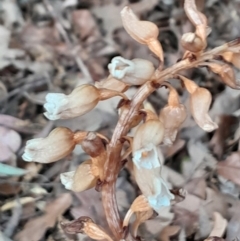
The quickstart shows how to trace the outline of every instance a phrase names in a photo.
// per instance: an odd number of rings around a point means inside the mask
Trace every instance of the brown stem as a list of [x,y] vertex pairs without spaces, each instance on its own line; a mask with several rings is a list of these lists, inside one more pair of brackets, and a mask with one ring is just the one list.
[[173,78],[176,74],[182,70],[189,69],[197,66],[201,63],[208,60],[213,59],[215,55],[221,53],[227,49],[227,44],[225,44],[212,50],[202,54],[199,58],[195,59],[192,61],[189,59],[185,59],[164,70],[160,72],[157,70],[155,74],[156,79],[148,82],[141,86],[137,92],[132,99],[130,105],[130,109],[126,115],[126,113],[121,115],[118,122],[108,147],[108,156],[104,166],[105,174],[105,181],[102,187],[102,199],[106,217],[108,224],[116,239],[118,240],[122,239],[122,223],[119,215],[116,198],[115,189],[115,185],[121,166],[121,152],[123,144],[120,140],[122,136],[126,136],[130,128],[135,115],[137,114],[144,100],[164,81],[168,79]]

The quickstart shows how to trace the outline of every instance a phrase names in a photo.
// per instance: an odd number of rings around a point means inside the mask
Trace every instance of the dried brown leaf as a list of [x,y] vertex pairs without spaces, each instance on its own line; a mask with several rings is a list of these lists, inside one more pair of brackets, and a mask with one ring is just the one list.
[[224,161],[218,163],[217,166],[217,170],[218,174],[231,181],[238,185],[240,185],[240,151],[236,152],[234,152]]
[[217,155],[218,158],[222,158],[222,156],[225,150],[226,146],[227,145],[226,140],[233,135],[236,130],[237,127],[239,122],[237,117],[236,117],[229,115],[223,115],[219,116],[219,123],[218,121],[219,127],[215,132],[210,142],[210,147],[213,148],[213,153]]
[[192,194],[202,199],[205,199],[206,197],[206,182],[204,178],[194,178],[188,182],[185,186],[184,188],[188,191],[188,193]]
[[168,226],[164,228],[161,232],[159,236],[160,240],[163,241],[170,241],[170,237],[174,236],[178,234],[180,230],[180,226]]
[[68,193],[64,193],[56,199],[48,204],[45,209],[45,214],[39,217],[32,219],[29,220],[24,227],[22,231],[21,231],[15,236],[15,240],[18,241],[29,241],[29,239],[32,241],[39,241],[43,236],[47,230],[47,229],[52,227],[55,225],[57,218],[61,215],[68,209],[72,202],[72,198],[70,194]]
[[212,236],[222,237],[225,232],[227,225],[227,220],[223,218],[221,214],[217,212],[214,212],[214,225],[213,229],[210,234],[209,236],[211,237]]

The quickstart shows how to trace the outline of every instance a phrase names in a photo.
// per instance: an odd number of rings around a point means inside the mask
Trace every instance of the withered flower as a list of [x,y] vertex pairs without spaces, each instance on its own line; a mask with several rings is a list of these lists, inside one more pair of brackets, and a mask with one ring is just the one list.
[[186,14],[191,22],[195,27],[196,29],[195,33],[187,33],[182,36],[181,43],[183,47],[187,50],[191,52],[198,52],[206,48],[207,42],[206,44],[207,30],[207,20],[204,14],[203,14],[199,11],[197,9],[195,1],[191,0],[185,0],[184,5],[184,9]]
[[60,179],[62,183],[65,187],[66,189],[71,190],[75,192],[79,192],[92,188],[96,185],[97,179],[97,177],[93,174],[92,167],[92,162],[91,160],[87,160],[78,166],[78,168],[74,171],[63,173],[60,174]]
[[226,61],[233,64],[236,68],[240,69],[240,53],[228,52],[228,51],[221,54],[221,55],[225,61]]
[[73,90],[69,95],[67,95],[60,93],[50,93],[46,95],[46,102],[43,107],[48,111],[43,114],[49,119],[52,120],[62,119],[66,119],[75,117],[80,116],[90,111],[97,105],[100,100],[105,100],[115,96],[120,96],[127,100],[127,98],[125,95],[119,92],[113,90],[107,89],[97,89],[94,85],[82,85]]
[[127,227],[129,223],[131,217],[133,213],[138,212],[148,212],[153,209],[149,206],[147,199],[144,195],[140,195],[135,199],[130,208],[125,216],[123,223],[123,227]]
[[233,68],[227,64],[210,63],[206,63],[206,64],[210,69],[213,72],[219,75],[220,76],[223,83],[234,89],[240,89],[240,83],[237,83],[236,81],[236,77]]
[[113,241],[109,235],[103,230],[103,228],[94,223],[92,219],[88,217],[83,216],[73,221],[65,223],[62,222],[61,225],[63,229],[66,233],[72,234],[81,233],[85,234],[91,238],[97,240],[104,240]]
[[81,145],[83,149],[87,154],[91,156],[92,164],[92,173],[96,175],[102,181],[104,181],[104,165],[107,158],[107,153],[104,144],[105,139],[103,139],[93,132],[89,132],[85,139],[82,141]]
[[153,23],[148,21],[140,21],[138,18],[131,9],[127,6],[126,5],[121,12],[122,22],[125,29],[130,36],[139,43],[147,45],[150,50],[159,57],[160,60],[163,64],[163,52],[162,47],[159,41],[158,40],[159,30],[157,26]]
[[76,143],[76,138],[75,140],[74,134],[70,129],[62,127],[59,127],[50,132],[50,134],[45,138],[40,138],[34,139],[27,141],[23,156],[22,157],[25,161],[32,162],[49,163],[54,162],[70,154],[75,147]]
[[153,65],[150,61],[142,59],[137,59],[129,60],[123,58],[123,57],[117,56],[119,57],[115,57],[112,59],[110,64],[108,64],[108,68],[112,76],[119,80],[121,80],[125,83],[131,85],[141,85],[145,83],[146,81],[150,80],[155,70],[155,69]]
[[150,209],[150,210],[139,212],[134,213],[136,214],[136,218],[132,226],[132,229],[133,237],[137,237],[137,234],[138,228],[140,225],[141,224],[148,220],[152,217],[154,213],[153,209]]
[[210,93],[207,89],[200,87],[195,83],[189,79],[183,76],[179,75],[178,76],[183,82],[186,88],[190,95],[190,102],[191,112],[194,119],[197,124],[204,130],[208,132],[210,132],[218,128],[218,125],[214,122],[212,120],[208,113],[211,103],[212,97]]
[[187,115],[185,106],[181,104],[180,103],[178,94],[176,90],[168,83],[163,83],[162,85],[168,87],[170,92],[169,91],[168,104],[161,111],[159,117],[160,121],[163,123],[164,127],[164,134],[163,143],[167,145],[171,144],[175,141],[179,127],[180,127],[186,118]]

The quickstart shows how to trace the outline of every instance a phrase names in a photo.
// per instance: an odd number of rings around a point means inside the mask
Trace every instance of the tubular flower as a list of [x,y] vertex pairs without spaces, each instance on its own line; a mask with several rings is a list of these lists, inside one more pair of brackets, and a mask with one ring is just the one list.
[[118,56],[119,57],[114,57],[111,62],[108,66],[108,68],[112,76],[119,80],[122,80],[124,83],[132,85],[141,85],[145,83],[146,81],[150,80],[155,70],[153,64],[149,61],[142,59],[138,59],[128,60]]
[[153,144],[155,146],[159,145],[162,142],[164,134],[164,128],[163,124],[153,112],[152,114],[150,110],[147,116],[150,116],[150,118],[146,120],[146,122],[140,125],[137,129],[133,139],[133,143],[132,148],[133,146],[133,152],[137,152],[137,151],[147,147],[149,144]]
[[95,87],[91,85],[81,85],[72,91],[70,95],[66,95],[62,93],[51,93],[47,94],[46,99],[46,103],[44,104],[44,108],[48,111],[43,114],[50,120],[64,119],[71,118],[83,115],[91,110],[96,106],[100,99],[99,90]]
[[74,136],[74,134],[70,129],[62,127],[58,127],[51,132],[50,133],[46,138],[40,138],[34,139],[27,141],[23,156],[22,157],[25,161],[32,162],[32,161],[42,163],[49,163],[54,162],[70,154],[75,147],[76,143]]
[[240,53],[228,52],[228,51],[221,54],[221,55],[224,59],[224,60],[233,64],[236,68],[240,69]]
[[87,160],[78,166],[78,168],[74,171],[63,173],[61,173],[60,178],[62,183],[65,187],[66,189],[71,190],[76,192],[80,192],[94,187],[95,186],[97,181],[97,177],[92,174],[92,170],[91,169],[92,165],[92,161],[91,160]]
[[180,127],[186,118],[187,115],[185,106],[181,104],[180,105],[178,93],[177,92],[170,84],[166,83],[162,86],[166,85],[169,89],[170,91],[168,99],[168,105],[165,106],[161,111],[159,117],[160,121],[163,123],[164,127],[164,136],[163,140],[164,144],[169,145],[173,143],[175,141],[179,127]]
[[140,21],[138,18],[131,9],[127,5],[121,12],[122,22],[125,29],[130,36],[139,43],[147,45],[150,50],[159,57],[160,61],[163,62],[163,52],[162,47],[158,40],[159,30],[157,26],[153,23],[148,21]]
[[115,96],[120,96],[127,100],[127,97],[120,92],[114,90],[102,88],[103,89],[98,89],[94,86],[85,84],[87,85],[82,85],[73,90],[69,95],[65,95],[61,93],[53,93],[47,94],[46,99],[47,103],[44,104],[44,108],[48,111],[43,114],[50,120],[62,119],[66,119],[75,117],[80,116],[90,111],[97,105],[100,100],[105,100]]
[[146,197],[151,208],[152,208],[158,213],[160,213],[162,208],[165,207],[170,206],[171,201],[174,197],[174,195],[170,193],[166,182],[162,179],[161,174],[161,167],[162,165],[159,157],[159,153],[156,146],[150,143],[147,147],[143,148],[139,151],[133,152],[133,157],[134,167],[133,165],[134,175],[137,183],[144,196]]
[[190,94],[190,102],[191,112],[194,119],[197,124],[204,130],[208,132],[210,132],[218,128],[218,125],[214,122],[212,120],[208,113],[210,106],[212,98],[210,93],[207,89],[199,87],[199,86],[192,81],[185,77],[179,75],[179,77],[183,82],[187,90]]

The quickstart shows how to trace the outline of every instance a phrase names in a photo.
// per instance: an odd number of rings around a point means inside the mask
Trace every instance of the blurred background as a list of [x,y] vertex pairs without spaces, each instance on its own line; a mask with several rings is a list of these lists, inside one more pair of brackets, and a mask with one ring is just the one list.
[[[71,171],[87,158],[81,148],[76,148],[72,154],[63,160],[51,164],[27,163],[21,159],[26,141],[33,138],[46,137],[55,126],[64,126],[76,130],[98,131],[110,139],[118,119],[117,105],[120,99],[116,97],[98,104],[96,108],[84,116],[68,120],[49,121],[42,115],[46,94],[51,92],[68,94],[77,86],[85,83],[93,84],[106,78],[109,74],[107,66],[113,57],[121,56],[127,59],[139,58],[148,59],[158,66],[158,60],[146,47],[135,42],[121,26],[120,10],[128,4],[141,19],[154,22],[160,29],[159,39],[163,47],[166,67],[175,63],[183,56],[183,50],[180,45],[180,38],[183,33],[195,31],[182,9],[183,0],[29,0],[0,0],[0,222],[0,240],[15,241],[88,240],[82,235],[69,236],[62,231],[59,222],[72,220],[82,216],[89,216],[98,224],[108,230],[103,211],[100,194],[93,189],[78,194],[65,190],[60,182],[59,173]],[[239,141],[240,91],[227,87],[219,81],[219,77],[205,68],[188,70],[183,73],[201,86],[208,89],[213,97],[210,115],[219,125],[219,129],[209,134],[200,129],[189,115],[172,147],[161,146],[165,161],[162,174],[172,188],[184,188],[189,192],[184,201],[175,204],[160,216],[141,225],[139,234],[146,240],[203,240],[210,235],[220,236],[229,241],[240,238],[240,145]],[[240,36],[240,0],[196,0],[197,6],[207,17],[211,32],[208,38],[208,50]],[[124,217],[133,200],[140,192],[132,176],[131,160],[120,173],[117,185],[117,195],[120,214]],[[158,112],[167,103],[168,91],[160,88],[150,96],[146,104]],[[189,96],[179,83],[172,81],[173,85],[177,88],[182,102],[189,110]],[[132,97],[137,87],[131,87],[126,94]],[[239,71],[235,68],[239,80]]]

